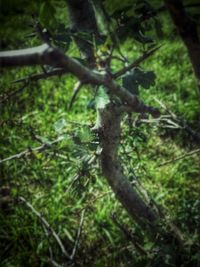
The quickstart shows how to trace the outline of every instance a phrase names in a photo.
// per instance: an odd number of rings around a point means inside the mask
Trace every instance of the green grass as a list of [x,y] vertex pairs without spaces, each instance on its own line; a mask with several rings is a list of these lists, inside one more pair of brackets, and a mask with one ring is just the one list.
[[[106,182],[99,172],[98,161],[92,166],[87,166],[84,160],[89,155],[93,155],[94,151],[87,145],[81,145],[79,141],[86,142],[94,137],[88,135],[88,125],[95,125],[95,113],[93,109],[87,108],[89,102],[93,97],[90,88],[82,88],[78,98],[73,107],[69,112],[68,107],[75,80],[72,76],[68,75],[60,78],[54,78],[32,84],[0,107],[1,113],[1,130],[0,134],[1,146],[0,155],[2,159],[18,153],[30,147],[34,148],[41,145],[33,136],[38,136],[43,140],[48,141],[54,140],[61,134],[65,136],[63,141],[42,153],[34,153],[28,157],[8,161],[0,165],[0,190],[6,186],[11,190],[6,196],[10,199],[9,205],[2,205],[0,223],[0,265],[5,267],[38,266],[51,266],[47,261],[49,254],[49,247],[52,247],[55,261],[62,262],[62,254],[55,239],[51,235],[47,236],[39,219],[33,214],[31,210],[17,200],[17,196],[23,196],[43,215],[57,233],[68,251],[72,251],[80,221],[82,209],[86,209],[81,237],[76,256],[76,266],[134,266],[146,266],[147,262],[152,266],[162,266],[154,259],[143,259],[138,253],[131,242],[127,240],[121,230],[116,226],[111,218],[112,212],[116,213],[120,223],[128,226],[142,241],[144,247],[150,246],[149,241],[142,234],[140,230],[128,217],[126,213],[117,201]],[[198,146],[183,129],[164,129],[159,127],[154,123],[149,124],[143,123],[122,141],[127,150],[131,151],[128,158],[123,156],[124,168],[127,173],[131,174],[135,173],[148,192],[175,222],[185,234],[190,243],[190,260],[194,258],[191,266],[199,266],[199,255],[192,252],[192,246],[199,239],[200,204],[199,200],[200,186],[199,180],[200,176],[199,154],[194,155],[164,166],[158,167],[159,164],[188,152]],[[200,130],[199,124],[200,104],[196,89],[195,80],[185,47],[179,40],[166,40],[158,52],[143,64],[144,69],[155,71],[157,78],[155,86],[147,90],[141,90],[141,98],[148,104],[160,107],[156,101],[155,97],[161,101],[171,110],[183,118],[196,130]],[[22,85],[11,84],[12,80],[25,76],[35,70],[25,69],[3,71],[1,78],[1,94],[18,88]],[[137,46],[128,41],[123,48],[131,58],[136,58],[139,54]],[[55,123],[61,120],[66,121],[59,132],[55,128]],[[71,187],[73,179],[78,173],[80,177]],[[129,129],[125,125],[123,131],[126,137]],[[167,263],[167,252],[165,266],[172,266]]]

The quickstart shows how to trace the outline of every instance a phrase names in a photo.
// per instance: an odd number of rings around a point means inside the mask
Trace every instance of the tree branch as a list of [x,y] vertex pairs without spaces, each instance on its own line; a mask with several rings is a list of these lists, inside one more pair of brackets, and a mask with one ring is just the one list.
[[114,79],[119,77],[126,73],[128,71],[129,71],[135,67],[136,67],[145,60],[149,57],[161,47],[161,46],[157,47],[156,47],[148,51],[144,52],[144,54],[142,55],[132,63],[129,65],[125,67],[118,71],[114,74],[112,76]]
[[164,162],[158,165],[157,167],[161,167],[166,165],[169,164],[173,163],[177,161],[185,158],[191,156],[200,152],[200,148],[195,150],[194,150],[179,156],[170,160]]
[[4,162],[9,161],[14,159],[18,159],[23,157],[29,155],[34,152],[42,152],[47,149],[51,147],[52,145],[57,143],[63,140],[63,138],[61,137],[51,142],[42,144],[41,146],[33,148],[29,148],[19,153],[3,159],[1,161],[0,159],[0,164]]
[[7,101],[11,98],[17,94],[21,92],[27,87],[29,83],[26,81],[25,81],[23,85],[19,88],[17,88],[17,89],[10,92],[8,92],[4,93],[1,97],[0,95],[0,103],[3,103]]
[[55,69],[41,73],[30,75],[13,81],[13,83],[17,83],[21,82],[32,81],[37,82],[38,80],[48,78],[54,76],[60,76],[68,72],[66,72],[66,71],[61,68],[55,68]]
[[27,66],[40,65],[44,65],[46,60],[46,54],[48,54],[50,49],[49,45],[45,44],[43,44],[43,45],[31,48],[18,50],[14,50],[10,51],[0,52],[0,67],[4,67],[21,66]]
[[117,198],[128,212],[133,219],[140,225],[141,225],[145,228],[149,226],[152,227],[152,235],[158,218],[158,215],[154,213],[151,209],[143,200],[124,174],[123,170],[118,153],[118,146],[119,146],[121,130],[120,125],[122,118],[122,114],[119,114],[118,107],[110,104],[103,109],[99,109],[99,112],[101,121],[100,126],[96,131],[98,132],[102,147],[102,152],[100,157],[101,161],[101,165],[103,174],[106,178]]

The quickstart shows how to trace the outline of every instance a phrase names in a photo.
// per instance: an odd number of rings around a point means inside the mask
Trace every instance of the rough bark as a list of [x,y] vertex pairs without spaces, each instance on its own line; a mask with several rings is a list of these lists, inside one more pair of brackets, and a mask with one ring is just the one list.
[[120,162],[120,158],[118,156],[118,151],[120,140],[121,127],[120,124],[122,119],[122,115],[118,107],[113,104],[109,104],[108,106],[101,110],[99,110],[100,120],[99,128],[98,129],[99,137],[102,147],[101,159],[101,163],[102,171],[108,182],[115,194],[117,198],[128,212],[131,217],[140,225],[143,227],[151,226],[153,231],[155,225],[158,218],[151,208],[145,203],[131,184],[128,179],[123,173],[123,169]]
[[177,29],[179,34],[187,48],[188,52],[194,71],[197,80],[199,91],[200,93],[200,40],[198,34],[197,26],[195,22],[188,16],[184,8],[183,4],[181,0],[165,0],[165,4]]
[[[164,245],[166,243],[177,244],[177,250],[183,251],[183,236],[177,227],[172,223],[166,221],[164,214],[151,206],[141,196],[138,190],[138,188],[133,186],[128,179],[128,177],[124,175],[123,169],[120,158],[118,154],[118,150],[120,143],[121,123],[125,109],[111,102],[104,108],[98,110],[100,119],[97,126],[94,131],[98,132],[99,138],[102,148],[101,156],[100,156],[102,172],[116,196],[116,197],[128,213],[131,218],[145,231],[152,240],[160,246]],[[180,267],[182,263],[181,253],[177,253],[176,263]],[[163,231],[161,225],[165,226],[168,230]]]

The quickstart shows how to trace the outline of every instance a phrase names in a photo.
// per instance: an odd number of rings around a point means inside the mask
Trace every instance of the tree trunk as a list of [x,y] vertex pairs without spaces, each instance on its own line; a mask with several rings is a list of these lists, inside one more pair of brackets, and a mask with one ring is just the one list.
[[187,48],[188,52],[194,71],[197,80],[199,91],[200,93],[200,40],[198,35],[197,26],[195,22],[186,14],[183,4],[181,0],[164,0],[166,6],[175,25],[183,41]]
[[120,139],[122,114],[121,115],[118,106],[114,106],[114,104],[111,104],[99,111],[100,119],[99,130],[98,128],[99,137],[102,147],[101,159],[101,163],[102,171],[117,198],[121,203],[127,211],[132,218],[141,226],[145,228],[149,226],[153,229],[156,223],[159,218],[149,206],[145,203],[137,192],[131,184],[128,179],[123,173],[123,169],[121,165],[120,160],[118,156],[118,150]]
[[97,25],[93,8],[89,1],[90,0],[67,0],[67,5],[69,13],[71,25],[71,29],[74,35],[74,39],[80,50],[83,56],[87,61],[88,62],[92,64],[94,61],[94,56],[93,45],[92,41],[96,38],[92,38],[99,36]]
[[[117,112],[117,108],[106,109],[100,112],[100,117],[102,128],[98,129],[99,133],[100,141],[102,145],[103,149],[101,157],[102,171],[113,191],[115,192],[116,196],[128,212],[130,216],[136,220],[139,224],[145,226],[149,225],[153,225],[156,221],[156,216],[141,198],[138,194],[133,188],[131,184],[128,180],[123,174],[121,165],[117,155],[118,145],[119,147],[120,129],[121,116]],[[94,24],[95,16],[94,11],[91,6],[88,0],[67,0],[70,16],[72,27],[77,31],[87,31],[94,32],[98,33],[96,22]],[[79,49],[83,52],[85,52],[85,46],[83,46],[78,43]],[[89,48],[92,50],[92,47]]]
[[[158,213],[155,213],[153,209],[144,201],[137,191],[131,184],[128,179],[123,173],[120,159],[118,156],[118,149],[120,142],[121,124],[123,109],[120,111],[119,105],[117,106],[111,103],[104,108],[98,111],[99,113],[99,123],[95,129],[99,135],[100,142],[102,146],[101,163],[102,171],[104,175],[116,196],[132,218],[145,230],[150,230],[151,234],[155,237],[156,232],[159,233],[159,228],[156,223],[161,219]],[[96,22],[94,10],[88,0],[69,0],[67,1],[69,9],[70,17],[72,21],[72,27],[76,30],[86,31],[88,30],[97,34],[98,32]],[[135,102],[130,104],[138,107],[138,112],[145,110],[145,106]],[[168,234],[179,242],[181,238],[178,234],[173,231]],[[79,49],[85,53],[85,46],[82,46],[78,41]],[[89,48],[89,56],[92,49],[92,45]],[[114,85],[114,81],[108,79],[109,82]],[[134,96],[128,95],[131,99]]]
[[162,212],[152,208],[155,206],[143,200],[136,187],[133,186],[125,175],[124,175],[120,157],[118,155],[118,149],[120,144],[121,122],[123,115],[119,107],[111,103],[101,110],[98,110],[100,119],[98,131],[100,142],[102,147],[101,158],[101,166],[103,174],[107,180],[116,197],[129,214],[129,215],[141,228],[153,242],[158,245],[159,249],[165,253],[164,245],[174,245],[174,259],[177,267],[181,267],[184,260],[183,259],[184,252],[182,235],[177,227],[172,222],[167,222]]

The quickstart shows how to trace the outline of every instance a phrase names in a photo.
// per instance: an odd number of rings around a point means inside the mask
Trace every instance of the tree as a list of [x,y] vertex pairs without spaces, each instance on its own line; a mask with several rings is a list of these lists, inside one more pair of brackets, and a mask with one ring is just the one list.
[[[139,99],[138,92],[138,87],[148,88],[154,83],[155,75],[152,71],[145,71],[139,68],[139,64],[155,53],[159,47],[152,45],[151,39],[143,34],[144,30],[141,27],[141,22],[155,16],[155,11],[148,3],[144,2],[144,6],[135,8],[140,15],[139,18],[126,16],[122,17],[124,10],[132,4],[128,2],[122,10],[116,8],[117,25],[108,20],[108,14],[98,1],[94,1],[92,6],[91,1],[81,0],[72,1],[68,0],[67,4],[69,12],[71,24],[69,31],[69,36],[75,41],[83,56],[83,59],[76,59],[69,56],[53,45],[57,40],[50,34],[38,22],[37,29],[41,38],[45,43],[39,46],[28,49],[0,52],[0,65],[2,68],[6,67],[31,66],[38,65],[45,66],[50,66],[53,68],[41,74],[33,75],[28,79],[37,80],[55,75],[72,73],[79,81],[75,93],[84,85],[90,84],[92,90],[98,89],[98,94],[96,98],[97,119],[92,131],[98,137],[100,145],[100,159],[102,172],[116,196],[128,213],[137,223],[143,230],[147,232],[152,240],[156,239],[161,249],[167,242],[174,243],[178,253],[175,257],[176,266],[181,266],[183,260],[179,255],[184,251],[183,244],[184,240],[176,227],[171,223],[166,222],[163,213],[158,208],[156,204],[147,203],[140,194],[138,188],[134,188],[124,173],[120,158],[118,154],[120,142],[121,126],[121,122],[125,114],[138,113],[142,115],[148,113],[155,117],[159,116],[159,112],[156,108],[146,105]],[[127,64],[127,60],[121,52],[119,39],[126,39],[134,25],[134,38],[142,43],[147,48],[140,57],[131,63]],[[113,73],[111,63],[114,50],[118,51],[125,66]],[[99,32],[98,26],[96,20],[96,16],[103,16],[105,21],[104,27],[109,34],[109,38]],[[122,85],[116,80],[122,77]],[[105,51],[101,51],[101,46],[105,46]],[[117,28],[118,34],[113,33]],[[162,227],[164,223],[166,227]]]
[[[197,22],[188,15],[181,0],[177,1],[170,1],[166,0],[165,3],[167,8],[176,27],[183,41],[187,48],[188,52],[194,71],[197,80],[198,88],[200,88],[199,84],[200,76],[200,60],[199,62],[200,54],[200,42],[198,34],[198,26]],[[198,3],[197,6],[198,8]]]

